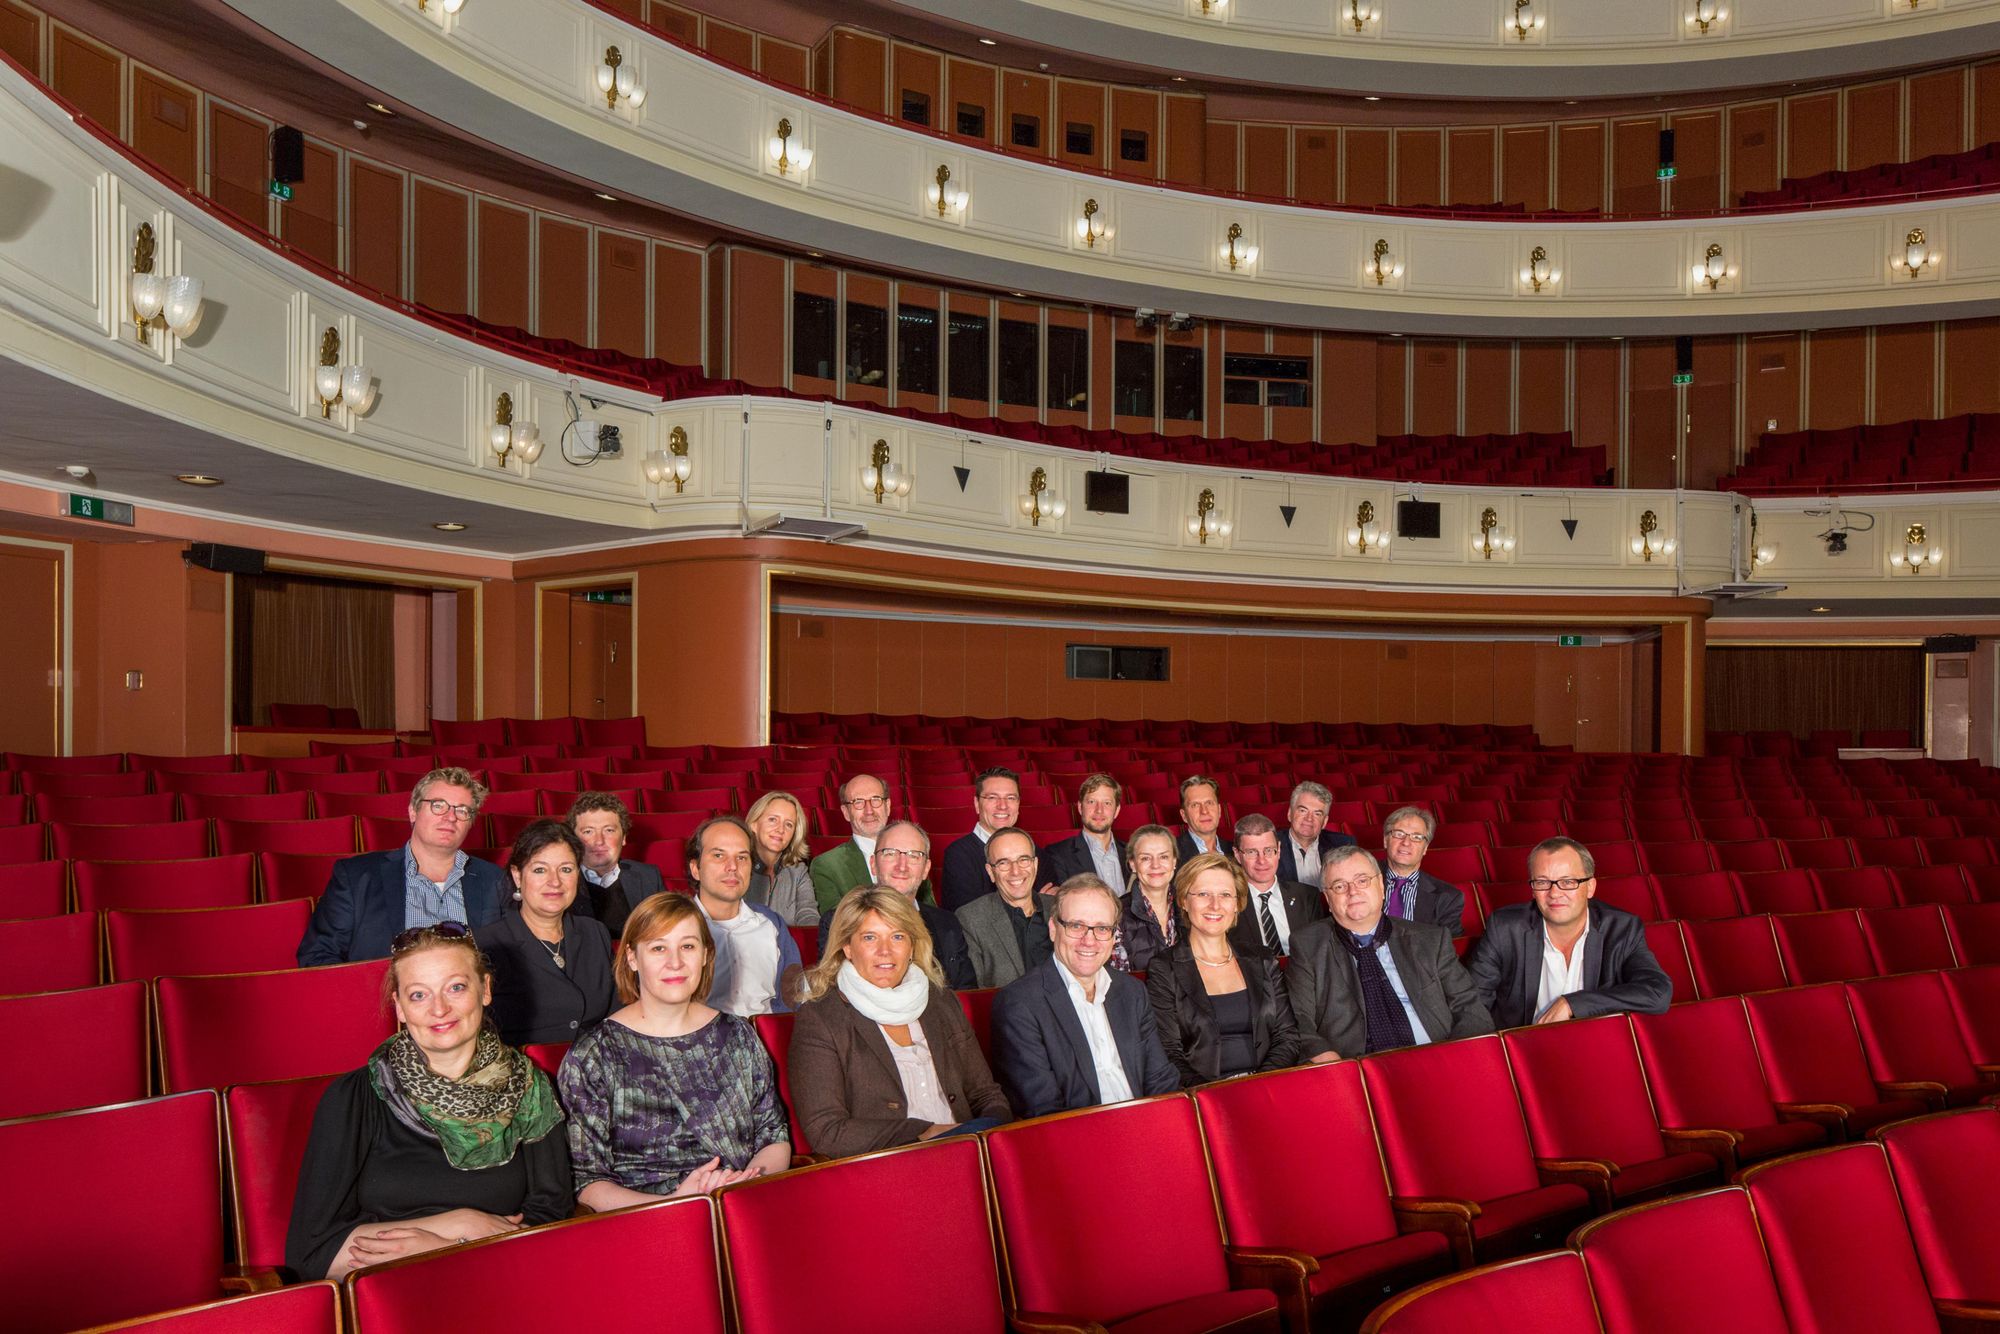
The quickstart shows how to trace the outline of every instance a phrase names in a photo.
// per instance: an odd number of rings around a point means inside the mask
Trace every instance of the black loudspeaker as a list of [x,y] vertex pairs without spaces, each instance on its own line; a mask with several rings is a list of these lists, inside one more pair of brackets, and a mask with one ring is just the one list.
[[216,572],[240,574],[262,574],[266,566],[266,553],[260,550],[212,543],[199,542],[190,544],[183,557],[187,564]]
[[272,179],[278,182],[289,184],[302,181],[304,174],[304,145],[302,131],[288,126],[280,126],[272,131],[270,143]]
[[1436,539],[1441,536],[1441,503],[1407,499],[1397,502],[1396,535],[1400,537]]
[[1691,336],[1678,336],[1675,341],[1675,370],[1677,375],[1687,375],[1693,372],[1693,345]]
[[1675,131],[1671,129],[1662,129],[1658,136],[1658,155],[1659,165],[1663,170],[1675,167]]
[[1107,471],[1085,473],[1085,508],[1088,512],[1123,514],[1129,514],[1129,475]]
[[1971,653],[1977,648],[1975,637],[1963,635],[1937,635],[1928,637],[1923,641],[1922,650],[1926,655]]

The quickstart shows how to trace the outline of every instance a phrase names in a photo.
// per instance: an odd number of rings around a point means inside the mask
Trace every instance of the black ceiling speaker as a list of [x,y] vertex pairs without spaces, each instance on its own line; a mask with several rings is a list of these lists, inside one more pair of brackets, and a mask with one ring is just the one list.
[[237,574],[262,574],[266,565],[266,553],[261,550],[204,542],[190,543],[183,557],[188,564],[212,571]]
[[302,181],[304,176],[304,144],[302,131],[288,126],[278,126],[271,134],[270,145],[272,178],[279,183],[291,184]]

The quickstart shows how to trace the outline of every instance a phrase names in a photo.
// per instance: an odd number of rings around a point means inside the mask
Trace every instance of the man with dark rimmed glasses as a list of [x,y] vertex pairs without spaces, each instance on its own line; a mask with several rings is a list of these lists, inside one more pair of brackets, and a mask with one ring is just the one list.
[[409,805],[410,840],[400,848],[347,858],[337,863],[296,953],[301,967],[389,957],[394,939],[403,931],[448,921],[478,927],[498,917],[503,900],[503,873],[493,862],[468,857],[462,850],[487,791],[467,769],[452,767],[431,770],[415,785]]

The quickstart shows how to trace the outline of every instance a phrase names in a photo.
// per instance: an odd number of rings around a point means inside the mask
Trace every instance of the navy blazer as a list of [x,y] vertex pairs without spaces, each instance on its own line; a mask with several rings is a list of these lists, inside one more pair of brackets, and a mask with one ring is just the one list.
[[[1300,880],[1297,869],[1297,859],[1293,851],[1292,834],[1288,826],[1280,824],[1278,831],[1280,859],[1277,877],[1280,882]],[[1355,844],[1357,840],[1347,834],[1328,828],[1322,830],[1316,841],[1323,866],[1327,853],[1336,848]],[[1322,887],[1316,884],[1311,887],[1317,892]]]
[[[405,858],[407,844],[388,851],[363,854],[338,861],[295,954],[301,968],[389,957],[394,937],[405,928]],[[468,927],[478,927],[497,919],[503,903],[511,898],[512,888],[501,868],[483,858],[468,856],[461,881]]]
[[[990,1017],[995,1075],[1017,1114],[1025,1118],[1099,1104],[1102,1097],[1085,1032],[1054,960],[1049,960],[998,991]],[[1110,986],[1105,998],[1107,1016],[1127,1080],[1136,1098],[1179,1091],[1182,1079],[1161,1045],[1146,988],[1130,976],[1107,967],[1098,974],[1098,986]]]
[[[1082,873],[1097,874],[1097,867],[1085,834],[1079,831],[1076,835],[1045,845],[1039,851],[1040,887],[1058,887],[1071,876]],[[1119,872],[1109,887],[1120,896],[1126,893],[1130,878],[1124,847],[1114,836],[1112,846]]]
[[[1200,852],[1190,832],[1184,827],[1176,837],[1177,865],[1183,865]],[[1229,856],[1233,852],[1233,844],[1219,826],[1216,835],[1217,851]]]
[[939,906],[953,912],[985,894],[997,892],[986,870],[985,843],[975,832],[969,832],[947,846],[943,854],[938,892]]

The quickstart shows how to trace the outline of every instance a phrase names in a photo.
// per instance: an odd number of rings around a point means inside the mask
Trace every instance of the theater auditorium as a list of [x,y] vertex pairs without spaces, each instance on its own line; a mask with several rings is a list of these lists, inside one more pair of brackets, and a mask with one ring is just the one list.
[[1486,1334],[1902,1334],[2000,1319],[2000,0],[0,0],[0,907],[0,1330],[311,1334],[631,1328],[691,1334]]

